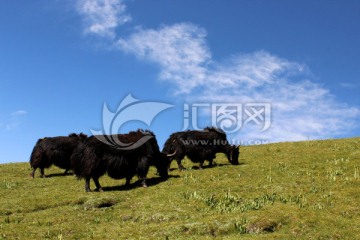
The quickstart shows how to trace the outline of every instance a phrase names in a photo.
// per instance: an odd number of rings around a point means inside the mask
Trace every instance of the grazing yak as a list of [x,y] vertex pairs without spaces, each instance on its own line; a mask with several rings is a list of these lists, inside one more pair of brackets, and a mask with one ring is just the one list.
[[45,177],[44,168],[49,168],[53,164],[60,168],[65,169],[65,175],[70,168],[71,168],[70,159],[73,152],[76,147],[88,137],[84,133],[77,134],[73,133],[68,136],[50,137],[43,138],[38,140],[32,151],[30,159],[30,165],[32,169],[31,177],[34,178],[35,172],[37,168],[40,168],[41,173],[41,177]]
[[[90,179],[92,178],[96,186],[96,191],[103,191],[98,179],[106,173],[112,178],[117,179],[126,178],[126,185],[129,185],[130,181],[134,175],[137,175],[141,181],[142,186],[146,187],[146,176],[150,166],[156,166],[160,176],[164,178],[168,177],[168,165],[169,159],[165,154],[161,153],[155,136],[151,131],[140,130],[130,132],[127,134],[103,135],[91,136],[82,144],[77,148],[71,159],[71,166],[78,178],[85,178],[85,191],[90,192]],[[120,147],[125,145],[132,145],[133,147]]]
[[185,169],[181,163],[181,160],[186,156],[193,162],[200,162],[199,168],[202,169],[205,160],[209,161],[209,166],[212,166],[212,160],[216,157],[216,153],[220,152],[226,154],[228,160],[231,164],[235,165],[239,164],[238,160],[239,154],[239,147],[229,144],[226,138],[226,134],[221,130],[216,128],[208,127],[203,130],[199,131],[190,130],[182,132],[178,132],[171,134],[165,143],[164,148],[162,152],[165,154],[171,153],[175,153],[170,159],[169,167],[172,160],[176,159],[179,169],[181,170]]

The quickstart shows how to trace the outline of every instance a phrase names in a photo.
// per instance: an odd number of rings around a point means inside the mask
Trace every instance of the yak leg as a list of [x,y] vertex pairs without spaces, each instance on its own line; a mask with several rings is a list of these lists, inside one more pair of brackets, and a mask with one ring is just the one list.
[[126,181],[125,186],[129,186],[130,185],[131,177],[126,177]]
[[209,160],[209,165],[210,167],[215,166],[217,165],[215,161],[213,164],[213,160],[215,159],[212,158],[210,159]]
[[90,177],[86,177],[85,182],[85,190],[86,192],[90,192],[91,191],[90,188]]
[[146,181],[146,177],[140,177],[141,183],[141,184],[144,188],[148,187]]
[[31,177],[34,178],[36,169],[35,166],[30,174]]
[[41,178],[44,178],[45,177],[44,168],[40,168],[41,176]]
[[70,169],[66,169],[64,173],[64,175],[68,175],[67,174],[69,170]]
[[179,170],[185,170],[185,168],[182,164],[181,161],[185,156],[186,154],[185,149],[179,148],[181,149],[176,150],[176,154],[170,162],[169,165],[170,168],[170,165],[173,159],[175,159],[177,163]]
[[138,177],[141,183],[140,183],[144,188],[148,187],[146,181],[146,174],[144,174],[138,173]]
[[103,190],[101,186],[97,177],[93,177],[93,180],[96,186],[95,192],[96,191],[103,192]]
[[149,158],[147,157],[142,157],[139,163],[139,165],[137,171],[138,178],[139,178],[143,187],[147,187],[146,180],[146,176],[148,172],[149,168]]
[[202,160],[201,162],[200,160],[199,169],[203,169],[204,160]]
[[169,159],[168,168],[168,173],[170,171],[170,167],[173,160],[172,158],[170,161]]
[[177,158],[176,160],[178,165],[179,170],[185,170],[185,168],[182,164],[181,161],[182,160]]

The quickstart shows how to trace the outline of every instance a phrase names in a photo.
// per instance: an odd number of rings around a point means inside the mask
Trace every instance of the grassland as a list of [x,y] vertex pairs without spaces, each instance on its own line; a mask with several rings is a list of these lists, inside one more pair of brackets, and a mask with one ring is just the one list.
[[[138,187],[135,177],[129,190],[122,187],[126,180],[113,180],[106,176],[99,179],[106,192],[84,193],[84,180],[78,181],[73,175],[61,176],[63,170],[53,167],[46,171],[47,178],[39,178],[39,172],[34,180],[29,177],[30,168],[28,163],[5,164],[0,166],[0,239],[240,239],[358,239],[360,235],[360,138],[334,140],[295,142],[241,147],[240,165],[236,166],[229,165],[224,156],[219,154],[216,160],[217,166],[201,170],[195,169],[190,161],[185,160],[186,171],[174,170],[170,172],[171,178],[164,182],[158,181],[153,168],[149,173],[149,188]],[[172,168],[176,168],[177,163],[173,162]]]

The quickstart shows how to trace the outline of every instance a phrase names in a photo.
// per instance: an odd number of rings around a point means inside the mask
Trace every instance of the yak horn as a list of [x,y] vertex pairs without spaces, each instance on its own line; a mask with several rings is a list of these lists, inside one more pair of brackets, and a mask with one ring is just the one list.
[[171,154],[167,154],[167,157],[170,157],[175,155],[177,151],[175,151],[175,152]]

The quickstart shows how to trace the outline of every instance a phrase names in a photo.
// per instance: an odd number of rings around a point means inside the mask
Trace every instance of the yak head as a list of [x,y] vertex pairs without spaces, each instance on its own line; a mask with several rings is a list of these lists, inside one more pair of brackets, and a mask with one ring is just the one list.
[[156,157],[154,164],[157,170],[159,175],[163,178],[167,178],[168,176],[168,166],[169,158],[166,154],[159,152],[159,153]]
[[239,152],[240,146],[230,145],[227,150],[226,154],[229,162],[234,165],[238,165],[239,163],[238,159],[240,154],[240,150]]

